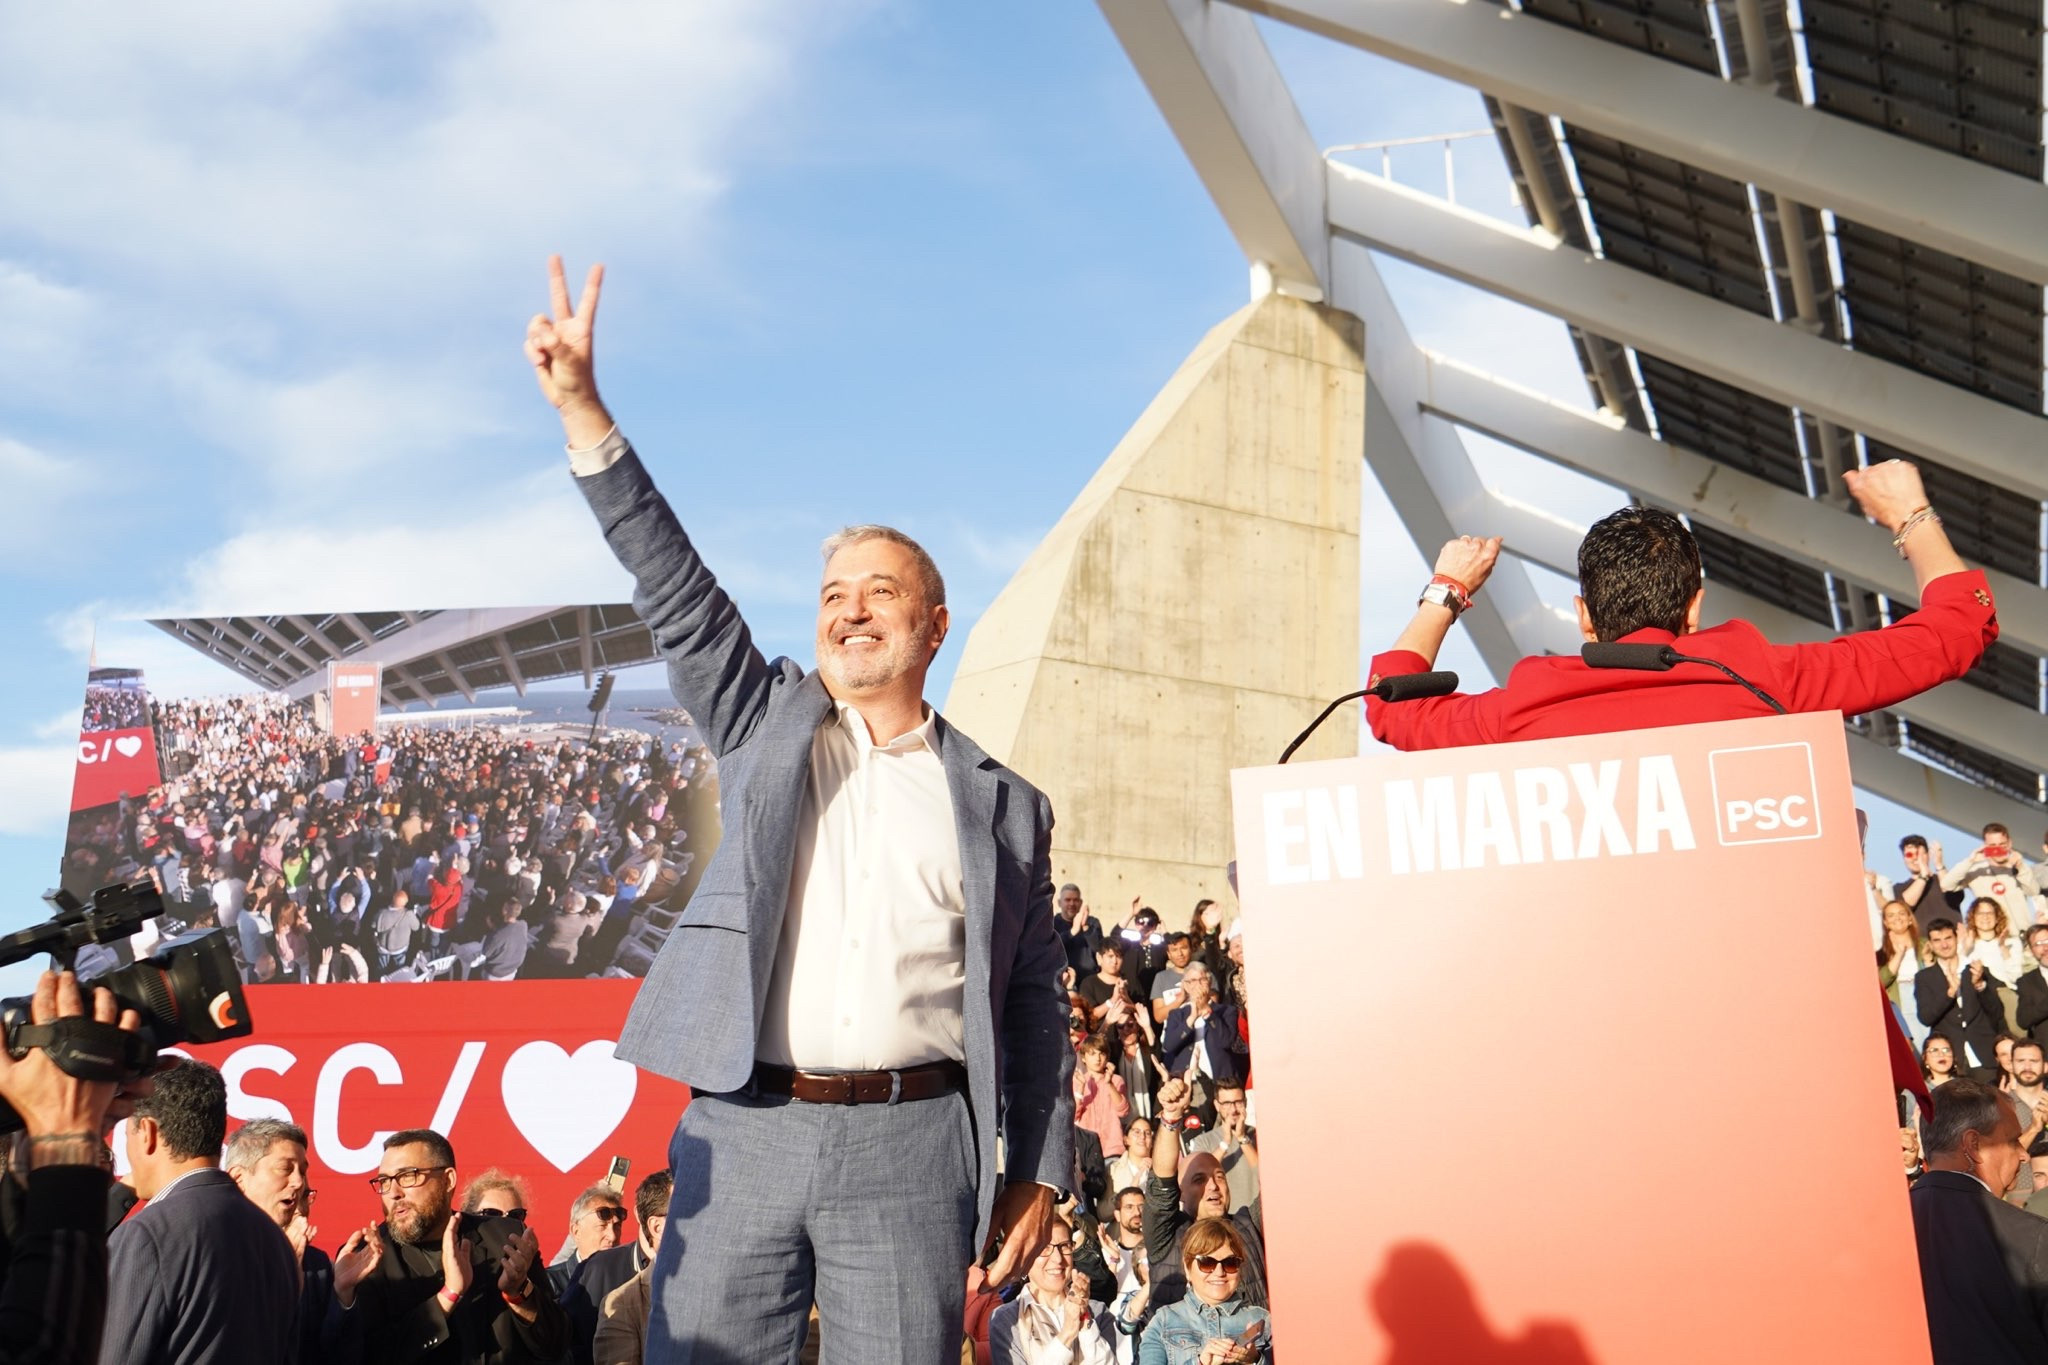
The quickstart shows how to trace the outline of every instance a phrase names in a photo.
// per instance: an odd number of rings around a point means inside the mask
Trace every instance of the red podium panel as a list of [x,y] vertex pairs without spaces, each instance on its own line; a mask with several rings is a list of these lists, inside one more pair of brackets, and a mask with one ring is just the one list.
[[1421,1364],[1513,1359],[1556,1365],[1720,1365],[1740,1359],[1927,1363],[1929,1354],[1863,897],[1847,756],[1839,717],[1828,713],[1245,770],[1234,773],[1235,824],[1252,1000],[1262,1185],[1278,1338],[1289,1358]]

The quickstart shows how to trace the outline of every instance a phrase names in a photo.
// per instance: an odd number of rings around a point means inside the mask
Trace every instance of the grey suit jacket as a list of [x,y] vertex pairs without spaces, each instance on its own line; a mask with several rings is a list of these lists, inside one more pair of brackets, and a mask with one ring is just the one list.
[[[634,602],[667,662],[672,692],[692,716],[718,760],[724,839],[640,990],[617,1049],[619,1057],[712,1094],[748,1086],[792,873],[796,830],[814,734],[832,707],[822,680],[789,659],[764,660],[733,602],[717,584],[636,456],[613,434],[623,453],[609,469],[577,479],[616,556],[637,581]],[[1053,817],[1046,797],[939,718],[934,737],[951,791],[959,839],[966,910],[964,1037],[970,1103],[980,1147],[979,1245],[996,1191],[995,1135],[1003,1133],[1007,1176],[1065,1189],[1072,1183],[1072,1050],[1066,1035],[1067,1009],[1056,979],[1067,961],[1053,927],[1049,848]]]
[[100,1357],[102,1365],[265,1365],[295,1360],[301,1289],[295,1258],[283,1232],[221,1170],[207,1169],[188,1176],[115,1229],[109,1241],[109,1304]]

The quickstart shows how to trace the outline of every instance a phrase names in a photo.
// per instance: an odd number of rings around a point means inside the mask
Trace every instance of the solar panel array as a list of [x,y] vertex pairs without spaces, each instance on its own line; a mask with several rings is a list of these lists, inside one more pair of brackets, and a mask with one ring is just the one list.
[[[1566,232],[1610,259],[1752,313],[1797,322],[1786,254],[1811,249],[1828,230],[1832,251],[1813,254],[1816,302],[1806,324],[1861,351],[2033,414],[2042,412],[2042,290],[2038,285],[1801,205],[1796,217],[1765,191],[1566,123],[1557,138],[1536,139],[1541,157],[1558,154],[1583,219]],[[2042,171],[2041,0],[1801,0],[1802,73],[1817,108],[2038,181]],[[1777,402],[1708,378],[1660,356],[1632,353],[1639,399],[1622,412],[1632,424],[1703,456],[1809,496],[1828,496],[1827,462],[1814,420]],[[1522,12],[1724,78],[1748,71],[1733,3],[1720,12],[1700,0],[1520,0]],[[2042,505],[1915,455],[1952,540],[1966,558],[2037,585],[2042,582]],[[1696,526],[1708,576],[1834,629],[1912,610],[1911,602],[1886,603],[1760,546]],[[1918,724],[1900,723],[1898,732],[1912,751],[1973,781],[2038,804],[2048,776]],[[1963,681],[2033,711],[2042,708],[2042,659],[2003,644]],[[1795,51],[1784,0],[1765,0],[1763,10],[1777,49],[1769,63],[1782,78]],[[1556,196],[1559,167],[1522,167],[1503,126],[1499,143],[1518,182],[1542,175]],[[1844,432],[1872,464],[1901,452]],[[1583,361],[1613,342],[1575,335]]]

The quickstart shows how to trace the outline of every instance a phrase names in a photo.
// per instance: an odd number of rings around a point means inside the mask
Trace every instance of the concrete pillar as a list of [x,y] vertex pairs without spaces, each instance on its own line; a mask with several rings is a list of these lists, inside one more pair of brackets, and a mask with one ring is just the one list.
[[[1184,923],[1200,896],[1231,901],[1223,869],[1232,855],[1228,771],[1270,761],[1330,698],[1359,686],[1359,529],[1364,400],[1362,325],[1351,314],[1271,293],[1219,324],[1188,357],[971,632],[944,711],[952,722],[1049,794],[1055,808],[1054,879],[1077,882],[1105,924],[1121,917],[1139,895],[1171,924]],[[1336,715],[1296,760],[1357,753],[1357,715]]]

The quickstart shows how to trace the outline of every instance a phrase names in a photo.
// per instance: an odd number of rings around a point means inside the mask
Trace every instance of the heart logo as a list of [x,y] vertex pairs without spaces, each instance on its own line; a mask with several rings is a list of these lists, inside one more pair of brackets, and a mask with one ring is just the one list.
[[534,1149],[560,1172],[567,1173],[589,1157],[612,1135],[629,1110],[637,1087],[637,1069],[613,1056],[614,1040],[594,1040],[569,1053],[552,1042],[532,1041],[516,1049],[505,1065],[500,1087],[508,1116]]
[[142,742],[140,736],[128,735],[116,738],[113,743],[114,748],[122,757],[133,758],[138,754],[142,746]]

